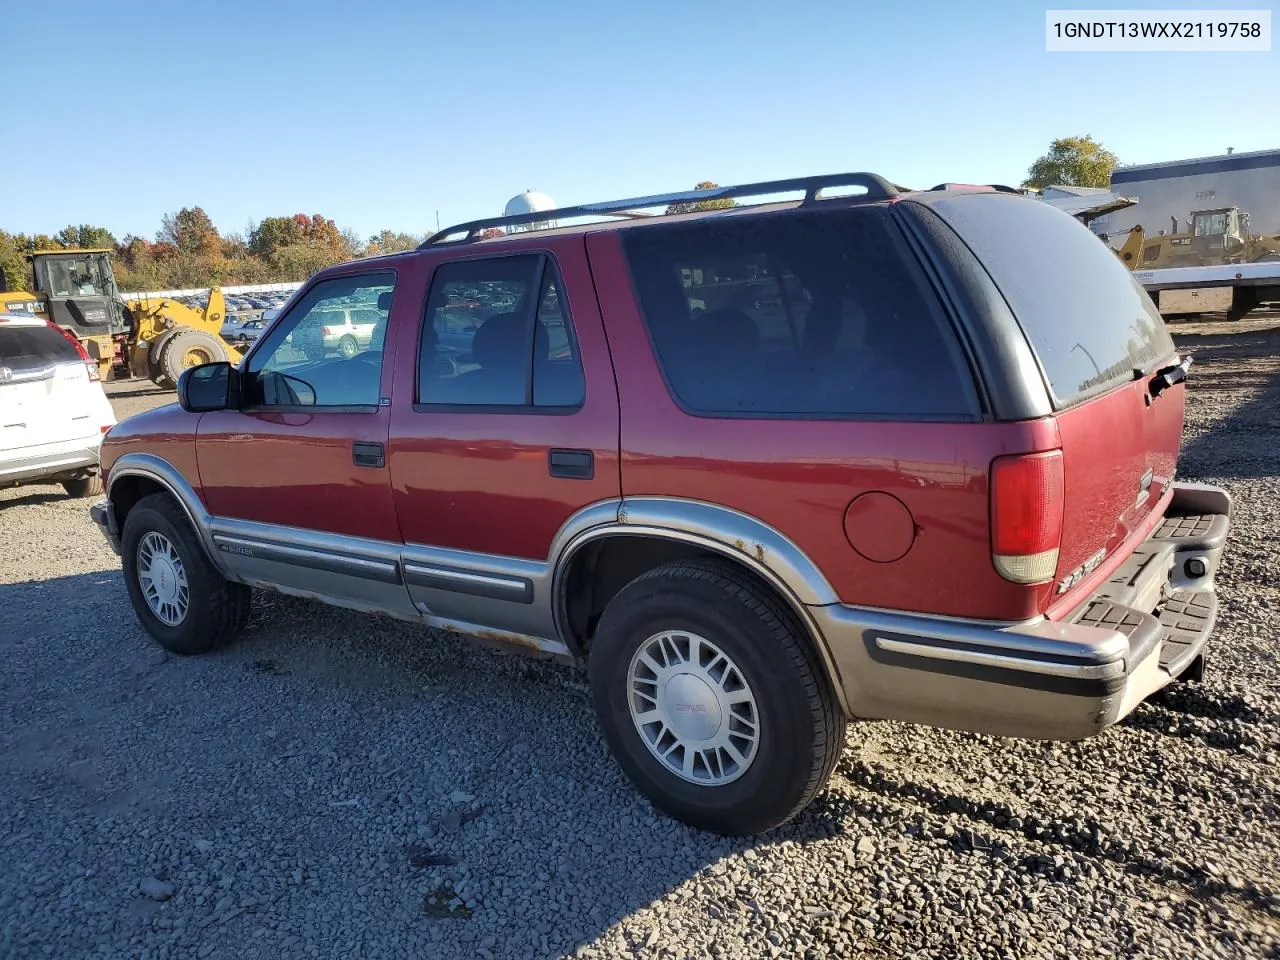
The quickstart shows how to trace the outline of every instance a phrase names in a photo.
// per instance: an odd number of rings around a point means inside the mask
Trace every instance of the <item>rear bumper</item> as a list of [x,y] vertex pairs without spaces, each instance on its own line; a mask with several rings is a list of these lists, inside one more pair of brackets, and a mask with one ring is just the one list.
[[1012,624],[949,619],[835,605],[809,607],[841,676],[847,702],[856,716],[900,720],[997,735],[1060,740],[1084,739],[1121,720],[1143,700],[1185,671],[1203,651],[1216,619],[1217,606],[1214,579],[1230,525],[1230,497],[1224,489],[1193,484],[1177,484],[1164,520],[1098,591],[1061,620],[1040,619]]
[[101,435],[34,447],[11,459],[0,459],[0,487],[18,483],[30,482],[91,472],[97,469],[99,462]]
[[89,509],[90,516],[117,555],[122,553],[119,528],[113,505],[110,500],[104,499],[92,505]]

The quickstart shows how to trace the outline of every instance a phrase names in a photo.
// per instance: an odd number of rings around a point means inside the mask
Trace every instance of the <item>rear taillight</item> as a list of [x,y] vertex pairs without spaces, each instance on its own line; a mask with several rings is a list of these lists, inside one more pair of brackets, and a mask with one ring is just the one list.
[[100,381],[100,376],[98,365],[88,353],[81,342],[73,334],[50,319],[47,322],[50,327],[56,330],[73,345],[80,357],[85,363],[91,381]]
[[993,563],[1000,576],[1015,583],[1034,584],[1050,581],[1056,571],[1062,534],[1064,499],[1064,471],[1061,451],[998,458],[993,462],[991,472],[991,514]]

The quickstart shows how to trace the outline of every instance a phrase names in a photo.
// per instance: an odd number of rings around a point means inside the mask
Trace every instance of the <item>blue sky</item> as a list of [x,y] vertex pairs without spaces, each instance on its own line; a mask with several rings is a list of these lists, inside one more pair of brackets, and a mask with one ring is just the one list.
[[[869,169],[906,185],[927,186],[942,180],[1016,183],[1054,137],[1089,133],[1132,164],[1280,146],[1280,110],[1262,108],[1263,92],[1280,90],[1280,53],[1046,53],[1043,4],[998,0],[926,4],[647,0],[641,3],[235,1],[212,3],[64,1],[53,4],[14,2],[4,15],[6,37],[34,55],[27,68],[4,75],[10,124],[0,159],[0,230],[50,232],[81,221],[151,238],[165,212],[201,204],[224,233],[266,216],[319,212],[365,236],[384,228],[418,232],[451,222],[500,213],[506,199],[530,186],[551,194],[561,205],[688,188],[704,178],[724,183]],[[1259,0],[1199,1],[1194,9],[1270,8]],[[1169,8],[1129,1],[1121,9]]]

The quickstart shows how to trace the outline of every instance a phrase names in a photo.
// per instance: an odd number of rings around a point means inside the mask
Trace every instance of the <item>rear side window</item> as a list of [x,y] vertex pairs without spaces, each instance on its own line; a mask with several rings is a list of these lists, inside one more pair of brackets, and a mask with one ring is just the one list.
[[1039,360],[1057,407],[1065,407],[1133,378],[1136,370],[1147,371],[1170,355],[1174,347],[1163,320],[1145,292],[1111,249],[1078,221],[1046,203],[1008,195],[984,194],[952,197],[936,201],[931,207],[965,239],[1003,294]]
[[969,419],[978,415],[969,372],[944,318],[882,207],[850,210],[744,216],[626,230],[623,242],[651,338],[671,391],[685,409],[700,415],[798,418]]
[[75,348],[60,331],[46,326],[7,326],[0,322],[0,367],[7,368],[10,372],[5,378],[44,369],[57,364],[82,362]]
[[507,408],[513,411],[573,410],[585,401],[585,382],[577,345],[561,292],[561,284],[554,263],[540,253],[442,264],[435,272],[423,322],[419,366],[418,403],[460,408]]

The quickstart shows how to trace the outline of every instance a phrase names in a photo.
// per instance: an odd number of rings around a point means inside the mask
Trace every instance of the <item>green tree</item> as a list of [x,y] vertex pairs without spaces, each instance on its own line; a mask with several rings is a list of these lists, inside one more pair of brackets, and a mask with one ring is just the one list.
[[27,289],[26,283],[27,271],[25,243],[27,238],[21,235],[14,236],[0,229],[0,289],[13,291]]
[[254,255],[267,260],[272,259],[277,250],[298,242],[302,239],[298,224],[294,217],[267,217],[251,228],[249,236],[249,248]]
[[[731,198],[698,201],[690,203],[675,203],[668,206],[665,211],[667,215],[708,211],[736,207],[736,201]],[[695,190],[716,189],[719,185],[710,181],[705,181],[697,184]]]
[[1109,188],[1111,173],[1119,162],[1117,157],[1088,135],[1056,139],[1052,142],[1048,153],[1038,159],[1029,167],[1027,179],[1022,182],[1022,188],[1042,189],[1054,185]]
[[335,261],[329,252],[306,243],[296,243],[276,249],[271,262],[279,281],[302,281]]
[[166,214],[162,219],[162,226],[157,236],[157,241],[170,243],[183,254],[190,255],[198,254],[208,256],[218,252],[220,245],[219,235],[210,217],[197,205],[192,208],[184,208],[174,214]]
[[57,234],[54,239],[63,246],[70,248],[90,249],[95,248],[113,249],[119,244],[111,232],[105,228],[82,224],[77,227],[69,225]]
[[370,239],[365,251],[366,256],[372,256],[413,250],[425,240],[427,236],[408,233],[402,233],[384,229]]

